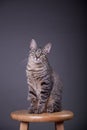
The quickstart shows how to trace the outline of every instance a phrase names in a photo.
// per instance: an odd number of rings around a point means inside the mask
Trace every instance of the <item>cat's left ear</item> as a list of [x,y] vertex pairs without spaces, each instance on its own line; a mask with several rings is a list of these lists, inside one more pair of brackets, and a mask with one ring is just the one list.
[[50,52],[52,45],[53,44],[49,43],[48,44],[47,43],[43,49],[43,52],[46,54],[50,53]]

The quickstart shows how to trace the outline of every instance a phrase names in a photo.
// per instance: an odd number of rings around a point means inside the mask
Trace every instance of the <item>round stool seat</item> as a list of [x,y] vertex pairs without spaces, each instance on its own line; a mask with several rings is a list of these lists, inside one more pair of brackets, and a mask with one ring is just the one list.
[[73,117],[73,113],[70,111],[64,110],[60,112],[50,113],[35,114],[30,114],[29,115],[28,110],[18,110],[20,111],[15,111],[11,113],[11,117],[12,119],[20,121],[20,130],[29,130],[29,123],[32,122],[32,123],[35,122],[54,122],[55,124],[55,130],[64,130],[64,127],[63,122],[66,120],[72,119]]
[[29,115],[28,110],[19,110],[21,111],[16,111],[11,113],[11,115],[12,119],[20,121],[29,122],[58,122],[68,120],[72,118],[73,117],[73,113],[70,111],[68,111],[64,110],[60,112],[50,113],[35,114],[30,114]]

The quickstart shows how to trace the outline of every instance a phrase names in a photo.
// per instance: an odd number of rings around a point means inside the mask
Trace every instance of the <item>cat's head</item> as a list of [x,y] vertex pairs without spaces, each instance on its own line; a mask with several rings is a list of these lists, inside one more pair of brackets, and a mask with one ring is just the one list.
[[42,48],[42,49],[37,47],[37,44],[35,40],[33,39],[32,38],[30,45],[30,51],[29,58],[35,63],[40,63],[44,62],[47,58],[47,54],[50,53],[51,47],[52,46],[51,43],[46,44],[44,48]]

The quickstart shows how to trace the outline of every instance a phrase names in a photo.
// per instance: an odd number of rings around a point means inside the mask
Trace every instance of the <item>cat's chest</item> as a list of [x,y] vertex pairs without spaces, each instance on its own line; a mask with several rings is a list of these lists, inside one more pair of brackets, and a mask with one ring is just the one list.
[[31,75],[29,77],[32,84],[33,89],[34,89],[38,96],[40,94],[41,90],[41,84],[37,73],[33,72],[29,74]]

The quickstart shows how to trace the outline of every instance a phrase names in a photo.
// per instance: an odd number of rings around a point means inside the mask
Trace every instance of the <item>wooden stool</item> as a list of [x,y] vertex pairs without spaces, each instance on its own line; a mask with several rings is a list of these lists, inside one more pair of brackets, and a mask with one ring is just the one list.
[[73,118],[73,113],[71,111],[67,111],[65,110],[60,112],[50,113],[36,114],[29,114],[27,110],[19,110],[21,111],[16,111],[11,113],[11,117],[12,119],[20,121],[20,130],[28,130],[29,128],[29,123],[32,122],[55,122],[55,130],[64,130],[64,126],[63,123],[65,120],[69,120]]

